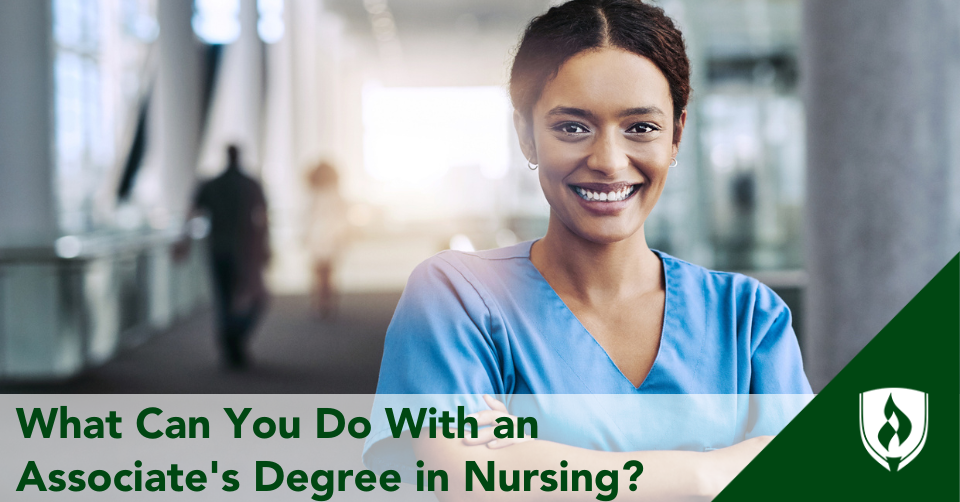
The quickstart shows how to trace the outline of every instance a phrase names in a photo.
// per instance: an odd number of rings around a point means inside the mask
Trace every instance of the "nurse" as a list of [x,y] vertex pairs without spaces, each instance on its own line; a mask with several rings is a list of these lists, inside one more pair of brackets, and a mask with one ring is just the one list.
[[[553,8],[530,23],[517,50],[509,81],[514,120],[523,153],[536,171],[550,208],[548,232],[541,240],[479,253],[443,252],[422,263],[411,276],[386,336],[378,394],[605,394],[705,394],[810,394],[788,308],[769,288],[746,276],[708,270],[647,247],[643,225],[661,194],[670,169],[675,166],[687,114],[690,69],[681,34],[661,9],[633,0],[575,0]],[[652,442],[640,432],[614,433],[616,418],[568,436],[514,443],[434,439],[413,441],[415,456],[431,466],[448,466],[452,477],[462,474],[464,460],[496,460],[497,469],[557,468],[560,459],[578,458],[578,465],[606,469],[636,458],[659,474],[641,477],[638,493],[650,497],[715,495],[770,439],[747,423],[731,423],[731,445],[711,451],[654,451],[678,446]],[[375,428],[366,445],[365,461],[376,465],[386,454],[377,444],[390,433]],[[507,412],[502,403],[488,398],[483,420]],[[578,494],[540,493],[524,493],[554,499]],[[462,480],[451,480],[451,487],[463,486]]]

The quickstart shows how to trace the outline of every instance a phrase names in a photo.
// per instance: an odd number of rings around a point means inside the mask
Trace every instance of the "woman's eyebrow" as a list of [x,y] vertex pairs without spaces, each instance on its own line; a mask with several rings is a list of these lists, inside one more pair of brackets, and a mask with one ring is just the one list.
[[666,114],[659,108],[655,106],[647,106],[645,107],[640,107],[632,108],[621,111],[618,115],[621,118],[630,116],[639,115],[658,115],[662,116]]
[[[595,115],[591,112],[587,110],[574,107],[558,106],[550,110],[547,114],[547,116],[569,115],[589,119],[594,119]],[[622,118],[625,117],[639,115],[657,115],[664,116],[665,114],[659,107],[653,106],[645,106],[626,109],[618,113],[618,117]]]
[[596,116],[588,110],[572,107],[558,106],[550,110],[547,114],[547,116],[570,115],[583,118],[592,119]]

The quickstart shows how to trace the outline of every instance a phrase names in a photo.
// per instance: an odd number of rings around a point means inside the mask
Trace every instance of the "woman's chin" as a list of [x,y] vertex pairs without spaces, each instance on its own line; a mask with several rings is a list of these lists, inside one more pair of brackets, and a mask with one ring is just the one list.
[[584,214],[580,211],[558,211],[554,210],[551,214],[551,219],[560,224],[558,230],[563,229],[558,233],[558,237],[563,234],[597,244],[611,244],[634,238],[639,234],[642,239],[642,230],[645,217],[642,211],[624,211],[615,216],[598,216],[590,214]]
[[628,226],[624,225],[592,225],[579,228],[573,229],[573,233],[583,239],[596,244],[611,244],[627,240],[636,235],[640,231],[641,225],[632,225]]

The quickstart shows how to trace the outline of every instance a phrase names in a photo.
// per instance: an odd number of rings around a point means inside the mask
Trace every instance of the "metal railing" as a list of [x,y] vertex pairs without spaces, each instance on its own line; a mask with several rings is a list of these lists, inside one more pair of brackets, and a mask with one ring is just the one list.
[[71,258],[58,257],[55,247],[0,249],[0,380],[44,380],[66,378],[111,359],[122,348],[140,343],[152,334],[163,330],[208,302],[209,292],[202,241],[190,247],[182,257],[175,257],[173,251],[177,238],[174,234],[158,233],[117,235],[89,238],[82,241],[82,252]]

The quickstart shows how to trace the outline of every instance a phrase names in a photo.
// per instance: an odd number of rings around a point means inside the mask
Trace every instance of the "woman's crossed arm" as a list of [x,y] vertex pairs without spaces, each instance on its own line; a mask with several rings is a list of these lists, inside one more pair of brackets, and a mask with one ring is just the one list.
[[[642,501],[679,500],[711,500],[770,442],[771,436],[753,438],[729,447],[708,452],[667,451],[612,452],[591,450],[543,440],[494,440],[491,428],[485,428],[478,439],[454,439],[421,437],[413,442],[416,457],[423,461],[423,471],[443,469],[448,477],[448,491],[442,492],[437,484],[434,491],[441,500],[468,501],[505,500],[638,500]],[[487,398],[492,409],[476,414],[480,426],[492,424],[497,417],[510,417],[500,402]],[[633,459],[642,463],[642,474],[631,480],[636,469],[624,465]],[[574,471],[588,471],[585,477],[582,472],[574,485]],[[636,491],[631,491],[629,486],[636,483]],[[604,475],[600,471],[611,471]]]

